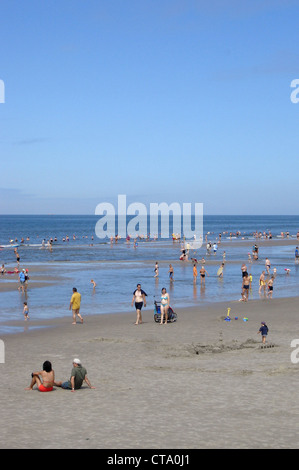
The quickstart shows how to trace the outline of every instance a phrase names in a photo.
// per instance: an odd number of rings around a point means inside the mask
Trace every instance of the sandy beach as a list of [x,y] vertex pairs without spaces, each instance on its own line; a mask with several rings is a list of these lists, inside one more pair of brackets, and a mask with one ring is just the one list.
[[[1,415],[3,425],[0,432],[1,448],[62,448],[134,449],[265,448],[298,448],[297,415],[299,411],[297,396],[299,366],[291,362],[291,341],[298,336],[295,326],[298,313],[298,298],[217,303],[208,306],[188,309],[178,309],[178,322],[162,326],[154,322],[152,305],[143,310],[143,325],[134,325],[136,317],[133,308],[132,313],[84,316],[84,324],[71,325],[71,316],[48,321],[17,321],[14,325],[24,327],[24,332],[1,337],[5,345],[5,363],[1,365]],[[91,383],[97,389],[89,389],[86,385],[73,393],[56,387],[50,394],[23,390],[29,385],[32,371],[40,370],[45,360],[51,360],[57,380],[69,380],[73,357],[79,357],[86,368]],[[266,321],[269,329],[267,348],[261,348],[261,337],[257,334],[261,321]],[[232,320],[225,322],[228,306]],[[35,329],[38,325],[48,328]]]
[[[198,450],[222,450],[299,449],[299,328],[299,220],[297,191],[299,84],[297,61],[299,50],[296,36],[299,0],[188,1],[76,1],[54,2],[1,0],[2,47],[0,81],[1,156],[0,215],[0,450],[99,450],[97,464],[140,466],[137,460],[117,461],[117,455],[147,456],[140,465],[192,465],[201,463]],[[152,461],[152,454],[190,455],[190,461]],[[157,322],[158,306],[161,320],[169,307],[173,322]]]

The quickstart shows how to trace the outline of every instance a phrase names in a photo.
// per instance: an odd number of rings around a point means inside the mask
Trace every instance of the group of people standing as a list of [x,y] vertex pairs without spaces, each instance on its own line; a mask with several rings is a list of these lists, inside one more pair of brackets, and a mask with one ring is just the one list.
[[[141,284],[137,284],[136,288],[133,293],[133,296],[131,305],[133,306],[135,302],[135,307],[137,316],[135,324],[137,325],[142,323],[142,315],[141,311],[143,306],[147,307],[146,306],[146,299],[147,295],[144,290],[141,289]],[[161,317],[160,324],[167,324],[168,320],[168,312],[170,304],[170,298],[165,287],[163,287],[161,291],[160,307]]]
[[[263,292],[265,296],[271,299],[273,294],[273,286],[275,278],[276,270],[269,278],[270,272],[270,266],[268,258],[266,258],[266,270],[263,270],[260,276],[259,281],[259,296]],[[242,277],[242,287],[241,298],[240,300],[244,301],[248,301],[249,295],[249,291],[252,286],[252,274],[247,272],[247,267],[244,262],[241,267]],[[269,290],[266,294],[266,287]]]

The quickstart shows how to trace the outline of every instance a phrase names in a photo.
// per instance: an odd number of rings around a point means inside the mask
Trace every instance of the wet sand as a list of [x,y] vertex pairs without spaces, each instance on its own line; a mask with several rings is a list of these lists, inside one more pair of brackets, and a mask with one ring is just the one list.
[[[132,313],[84,316],[84,324],[71,325],[71,316],[42,322],[21,320],[13,323],[24,328],[24,332],[1,337],[5,345],[5,363],[1,365],[1,413],[0,448],[58,448],[147,449],[248,448],[298,448],[298,421],[299,403],[297,397],[299,381],[299,365],[291,363],[291,341],[299,335],[296,329],[299,298],[280,299],[217,303],[202,307],[177,310],[178,322],[162,326],[154,322],[152,304],[143,311],[143,325],[135,325],[136,314],[132,308]],[[74,357],[79,357],[87,369],[89,379],[96,389],[92,390],[85,386],[74,393],[57,388],[51,393],[23,390],[29,385],[32,371],[40,370],[45,359],[52,362],[57,380],[68,380]],[[261,321],[266,321],[269,327],[268,348],[261,348],[261,337],[257,334]],[[223,321],[230,306],[230,322]],[[33,329],[38,326],[49,328]],[[245,323],[242,317],[249,317]]]
[[[29,266],[29,276],[28,287],[31,289],[52,285],[60,280],[60,276],[54,275],[52,272],[52,268],[50,264],[46,265],[38,264],[40,265]],[[2,292],[17,291],[20,285],[19,278],[19,273],[15,273],[11,274],[5,273],[4,275],[0,274],[0,293]],[[12,266],[6,265],[6,270],[9,271],[14,269]],[[26,266],[20,265],[19,270],[21,270],[28,267]]]

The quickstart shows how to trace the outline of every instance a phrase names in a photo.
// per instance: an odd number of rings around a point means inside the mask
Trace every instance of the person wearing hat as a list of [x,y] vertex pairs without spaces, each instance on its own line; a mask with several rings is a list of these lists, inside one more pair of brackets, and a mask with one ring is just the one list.
[[63,382],[55,382],[55,386],[61,387],[61,388],[74,391],[80,389],[84,381],[86,382],[89,388],[94,389],[96,388],[91,385],[91,384],[87,376],[87,372],[86,368],[82,366],[80,359],[76,358],[73,361],[73,367],[71,371],[71,373],[70,380]]

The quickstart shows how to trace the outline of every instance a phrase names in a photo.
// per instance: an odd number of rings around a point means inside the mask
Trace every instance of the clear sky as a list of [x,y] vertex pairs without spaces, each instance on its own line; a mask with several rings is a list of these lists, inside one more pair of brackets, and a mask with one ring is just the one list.
[[118,194],[126,194],[128,202],[180,202],[203,202],[205,214],[298,214],[299,105],[291,102],[291,81],[299,78],[299,0],[25,0],[0,0],[0,78],[5,85],[5,103],[0,104],[0,152],[1,157],[0,214],[93,214],[97,203],[110,202],[116,204]]

